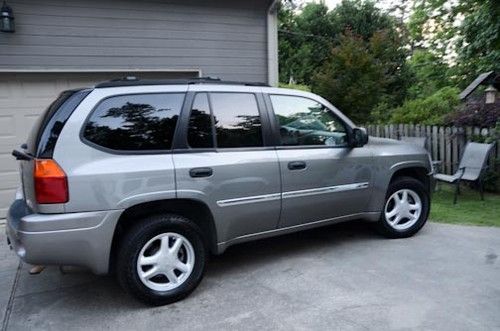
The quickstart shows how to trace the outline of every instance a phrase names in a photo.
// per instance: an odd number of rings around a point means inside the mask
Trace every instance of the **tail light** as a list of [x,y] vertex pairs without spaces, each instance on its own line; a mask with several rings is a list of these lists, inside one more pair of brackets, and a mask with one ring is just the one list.
[[66,175],[60,166],[53,159],[35,159],[34,175],[35,193],[37,203],[42,204],[47,204],[64,203],[68,201],[69,197],[67,179]]

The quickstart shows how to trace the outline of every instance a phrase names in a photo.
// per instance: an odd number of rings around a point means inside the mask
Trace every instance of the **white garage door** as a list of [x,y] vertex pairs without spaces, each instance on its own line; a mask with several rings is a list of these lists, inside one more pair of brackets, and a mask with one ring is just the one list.
[[[103,81],[115,78],[126,77],[126,73],[112,72],[114,73],[0,73],[0,219],[5,217],[7,210],[15,195],[15,191],[19,184],[18,164],[11,155],[12,150],[25,142],[29,131],[37,118],[62,90],[74,88],[92,86],[97,82]],[[198,77],[198,72],[194,70],[190,72],[150,72],[134,73],[137,77],[155,79],[165,78]]]

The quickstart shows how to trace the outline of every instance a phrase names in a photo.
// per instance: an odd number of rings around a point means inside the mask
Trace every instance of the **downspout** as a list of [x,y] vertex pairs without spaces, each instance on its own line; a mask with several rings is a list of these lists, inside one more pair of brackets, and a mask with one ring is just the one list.
[[272,86],[278,86],[279,77],[278,66],[278,19],[277,15],[279,0],[272,0],[267,12],[267,62],[268,84]]

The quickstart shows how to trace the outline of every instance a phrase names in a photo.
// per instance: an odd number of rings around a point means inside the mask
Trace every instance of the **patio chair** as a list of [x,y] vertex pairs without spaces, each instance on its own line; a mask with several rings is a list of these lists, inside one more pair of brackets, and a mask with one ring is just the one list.
[[[403,141],[420,147],[428,150],[427,145],[428,139],[425,137],[411,137],[401,136],[401,141]],[[442,163],[442,161],[439,161],[433,160],[432,163],[433,168],[434,172],[435,172],[439,171]]]
[[466,146],[460,161],[458,170],[454,175],[448,175],[439,173],[434,175],[434,178],[438,181],[444,182],[455,185],[454,205],[456,204],[458,195],[460,192],[460,181],[476,182],[478,183],[481,199],[484,200],[483,183],[484,175],[487,168],[487,159],[494,145],[495,144],[487,144],[468,142]]

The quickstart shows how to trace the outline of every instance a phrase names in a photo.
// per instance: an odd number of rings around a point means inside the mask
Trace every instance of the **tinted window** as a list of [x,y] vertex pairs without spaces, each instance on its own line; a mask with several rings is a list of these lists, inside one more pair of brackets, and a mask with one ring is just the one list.
[[214,93],[210,95],[216,131],[217,147],[224,148],[247,147],[255,147],[263,145],[260,117],[255,95],[246,93]]
[[330,110],[318,102],[306,98],[291,96],[274,95],[270,96],[275,114],[280,126],[280,134],[283,145],[320,145],[343,146],[347,146],[347,135],[345,126]]
[[207,93],[196,94],[192,107],[189,121],[188,136],[188,143],[191,148],[213,148],[213,143],[212,124]]
[[171,148],[175,128],[185,94],[143,94],[141,95],[127,95],[108,98],[101,102],[92,114],[86,125],[83,136],[90,141],[101,146],[117,150],[163,150]]
[[62,92],[58,97],[44,112],[37,120],[30,133],[27,140],[27,152],[34,156],[44,158],[51,158],[54,146],[66,121],[82,100],[90,93],[91,89],[85,89],[83,90],[71,90]]

